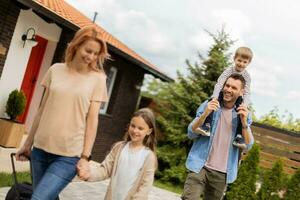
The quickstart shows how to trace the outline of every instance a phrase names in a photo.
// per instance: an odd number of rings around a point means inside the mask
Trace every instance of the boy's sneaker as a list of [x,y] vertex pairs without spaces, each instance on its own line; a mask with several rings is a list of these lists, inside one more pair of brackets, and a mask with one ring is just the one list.
[[199,134],[205,136],[210,136],[210,132],[208,131],[206,131],[202,129],[199,127],[194,131],[194,133]]
[[198,127],[195,131],[195,133],[206,136],[210,136],[210,123],[206,123],[206,124],[201,127],[202,128]]
[[239,148],[244,150],[245,148],[246,150],[247,146],[243,141],[243,139],[241,135],[239,133],[234,140],[233,142],[233,146],[235,146]]

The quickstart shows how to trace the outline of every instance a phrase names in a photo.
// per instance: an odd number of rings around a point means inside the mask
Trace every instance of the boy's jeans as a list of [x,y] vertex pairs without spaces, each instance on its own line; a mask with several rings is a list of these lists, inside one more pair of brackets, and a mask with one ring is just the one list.
[[69,157],[61,156],[49,153],[42,150],[34,147],[32,150],[31,155],[32,174],[33,180],[33,185],[34,191],[32,197],[33,200],[53,200],[58,199],[59,194],[76,175],[76,165],[79,159],[78,157]]

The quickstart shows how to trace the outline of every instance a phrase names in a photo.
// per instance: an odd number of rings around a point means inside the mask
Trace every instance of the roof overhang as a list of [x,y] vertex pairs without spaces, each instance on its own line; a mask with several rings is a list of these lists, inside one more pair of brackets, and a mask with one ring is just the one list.
[[[62,27],[65,27],[74,31],[77,31],[80,27],[77,25],[73,23],[58,15],[50,10],[31,0],[15,0],[18,2],[27,7],[32,9],[35,13],[43,18],[47,18],[48,20],[46,21],[50,21]],[[108,48],[109,50],[126,59],[140,67],[150,74],[151,74],[157,78],[170,82],[174,81],[173,79],[163,73],[159,71],[157,71],[150,66],[140,61],[129,55],[123,51],[108,43]]]
[[15,0],[18,2],[33,10],[33,11],[39,15],[41,15],[53,21],[53,23],[57,23],[58,25],[66,27],[72,30],[77,31],[80,27],[73,23],[67,20],[66,20],[60,16],[59,17],[56,13],[52,12],[44,7],[40,5],[34,1],[30,0]]
[[140,61],[135,59],[129,55],[117,48],[109,44],[108,43],[108,48],[113,52],[120,56],[125,58],[126,59],[142,68],[150,74],[151,74],[157,78],[159,78],[163,80],[164,81],[172,82],[175,81],[171,78],[160,72],[155,70],[147,65]]

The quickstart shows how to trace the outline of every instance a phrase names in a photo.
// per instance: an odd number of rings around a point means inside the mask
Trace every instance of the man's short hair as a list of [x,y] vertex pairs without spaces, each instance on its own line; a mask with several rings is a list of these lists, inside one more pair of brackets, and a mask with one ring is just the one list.
[[245,79],[242,75],[237,73],[234,73],[230,75],[227,79],[225,83],[226,83],[229,78],[233,78],[235,80],[240,80],[242,84],[242,88],[244,88],[246,83]]
[[250,63],[253,57],[253,53],[251,49],[247,47],[239,47],[236,51],[234,56],[234,60],[235,59],[240,56],[240,57],[244,59],[248,59]]

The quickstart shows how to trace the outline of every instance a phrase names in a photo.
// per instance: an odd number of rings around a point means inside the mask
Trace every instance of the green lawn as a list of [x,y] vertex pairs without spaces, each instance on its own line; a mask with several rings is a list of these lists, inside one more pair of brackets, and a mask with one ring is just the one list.
[[154,186],[155,186],[162,189],[169,190],[167,191],[173,192],[178,194],[182,194],[183,190],[183,186],[179,186],[173,185],[172,184],[163,182],[159,180],[155,180],[154,182]]
[[[0,187],[5,187],[12,186],[14,184],[12,175],[13,174],[9,173],[0,172]],[[31,177],[29,172],[18,172],[17,175],[17,179],[19,183],[24,182],[31,182]]]

